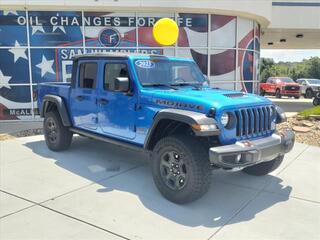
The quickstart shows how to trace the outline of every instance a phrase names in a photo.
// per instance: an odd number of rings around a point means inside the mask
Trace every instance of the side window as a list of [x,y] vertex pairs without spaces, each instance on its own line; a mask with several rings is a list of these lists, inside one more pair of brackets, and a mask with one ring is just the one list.
[[272,84],[273,82],[273,78],[268,78],[267,82]]
[[125,77],[129,78],[129,75],[127,65],[122,63],[107,63],[105,66],[104,86],[104,89],[113,91],[114,90],[115,82],[116,78],[121,77]]
[[96,87],[97,68],[97,63],[89,62],[87,63],[81,63],[80,66],[80,71],[79,78],[80,76],[79,83],[79,87],[82,88],[87,88],[92,89]]

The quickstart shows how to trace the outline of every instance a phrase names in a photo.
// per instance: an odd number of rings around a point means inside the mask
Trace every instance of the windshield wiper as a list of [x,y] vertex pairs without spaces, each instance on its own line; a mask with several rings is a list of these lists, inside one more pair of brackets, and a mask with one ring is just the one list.
[[171,89],[178,90],[177,88],[171,85],[158,83],[154,83],[152,84],[143,84],[143,87],[166,87]]
[[174,83],[169,85],[172,86],[191,86],[197,89],[197,90],[201,90],[202,88],[202,84],[197,82],[198,83],[192,83],[184,82],[182,83]]

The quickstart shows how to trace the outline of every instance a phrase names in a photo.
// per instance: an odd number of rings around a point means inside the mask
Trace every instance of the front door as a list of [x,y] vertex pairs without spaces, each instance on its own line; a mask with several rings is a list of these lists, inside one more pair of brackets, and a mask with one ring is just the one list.
[[98,128],[97,117],[97,80],[97,76],[98,66],[97,62],[91,61],[80,61],[77,74],[76,83],[71,92],[70,104],[73,122],[75,127],[81,128],[87,130],[95,130]]
[[300,90],[302,94],[305,94],[306,92],[307,86],[307,82],[304,80],[303,79],[300,83]]
[[277,86],[276,85],[276,81],[278,80],[272,79],[271,80],[269,85],[269,89],[268,92],[273,93],[275,93]]
[[111,136],[118,137],[126,139],[131,139],[135,138],[135,113],[136,95],[131,88],[133,88],[132,81],[130,81],[130,90],[127,92],[120,92],[114,91],[115,81],[116,77],[127,77],[132,80],[132,74],[129,73],[129,69],[126,60],[115,60],[105,62],[104,67],[104,79],[103,79],[98,98],[98,121],[102,132],[107,134]]

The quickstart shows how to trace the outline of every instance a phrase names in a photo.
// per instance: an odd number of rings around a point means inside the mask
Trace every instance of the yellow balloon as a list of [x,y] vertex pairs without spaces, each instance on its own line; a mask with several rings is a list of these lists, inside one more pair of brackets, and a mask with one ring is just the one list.
[[178,38],[179,34],[179,29],[177,23],[173,20],[169,18],[162,18],[157,21],[153,27],[153,37],[158,44],[165,46],[169,46],[175,44]]

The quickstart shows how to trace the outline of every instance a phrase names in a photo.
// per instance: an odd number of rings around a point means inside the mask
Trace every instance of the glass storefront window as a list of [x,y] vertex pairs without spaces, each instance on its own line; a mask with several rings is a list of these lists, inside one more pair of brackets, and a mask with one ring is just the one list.
[[254,52],[250,50],[239,50],[238,53],[239,73],[239,79],[242,84],[243,88],[243,90],[249,92],[249,93],[253,93],[254,88],[253,88],[254,72]]
[[136,18],[134,13],[123,13],[101,12],[84,12],[84,26],[85,47],[115,47],[123,48],[130,47],[136,47]]
[[245,49],[254,49],[254,43],[253,45],[254,35],[254,25],[252,20],[242,18],[238,18],[238,48]]
[[259,24],[255,22],[255,51],[261,52],[260,51],[260,33],[261,35],[260,30],[261,32],[260,26]]
[[72,58],[76,55],[82,54],[84,49],[78,48],[44,48],[38,49],[31,49],[32,72],[32,83],[51,82],[69,82],[71,78],[72,62]]
[[153,26],[159,19],[164,18],[169,18],[174,19],[174,13],[145,13],[137,13],[137,26],[138,46],[140,48],[144,48],[161,47],[153,38],[152,32]]
[[236,23],[237,18],[233,16],[215,15],[211,15],[211,30],[210,34],[211,42],[211,47],[224,48],[235,48],[236,36]]
[[29,11],[29,18],[30,32],[29,30],[30,44],[32,46],[68,46],[71,44],[74,46],[82,46],[82,32],[81,28],[82,24],[81,12],[72,12],[50,11]]
[[210,53],[210,79],[217,80],[230,80],[234,81],[235,79],[235,73],[236,67],[235,69],[236,59],[236,50],[228,49],[227,50],[223,49],[224,50],[211,50]]
[[196,49],[178,49],[177,54],[178,57],[188,58],[192,58],[198,65],[203,74],[207,75],[208,65],[208,50],[206,49],[200,49],[194,48]]
[[180,13],[177,16],[177,21],[179,28],[179,36],[177,45],[180,47],[207,47],[208,45],[208,16],[209,15],[205,14]]
[[0,85],[0,120],[20,120],[18,119],[24,120],[32,118],[32,105],[31,94],[29,85]]
[[24,11],[10,11],[6,10],[8,11],[0,11],[0,46],[27,46],[27,23],[26,12]]
[[[71,78],[72,59],[75,55],[86,53],[117,52],[155,54],[191,58],[197,63],[203,74],[208,75],[211,86],[216,87],[254,92],[258,91],[260,48],[260,25],[252,20],[239,17],[199,13],[143,13],[68,11],[0,11],[0,120],[7,119],[29,119],[35,115],[29,113],[26,109],[36,109],[37,91],[37,84],[43,82],[69,82]],[[165,16],[176,20],[180,31],[178,40],[175,45],[167,47],[159,46],[152,37],[152,28],[156,21]],[[18,109],[11,112],[10,109]]]
[[0,84],[6,85],[13,84],[29,84],[30,81],[29,76],[29,61],[27,49],[26,47],[14,47],[10,48],[6,48],[0,49],[0,74],[2,81]]

